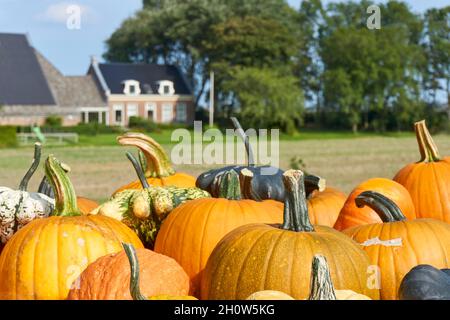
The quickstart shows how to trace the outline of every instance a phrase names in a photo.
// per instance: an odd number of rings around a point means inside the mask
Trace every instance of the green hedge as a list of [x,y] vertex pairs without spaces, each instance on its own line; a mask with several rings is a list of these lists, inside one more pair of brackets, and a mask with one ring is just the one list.
[[17,128],[13,126],[0,126],[0,148],[15,147],[18,145],[16,131],[17,133]]

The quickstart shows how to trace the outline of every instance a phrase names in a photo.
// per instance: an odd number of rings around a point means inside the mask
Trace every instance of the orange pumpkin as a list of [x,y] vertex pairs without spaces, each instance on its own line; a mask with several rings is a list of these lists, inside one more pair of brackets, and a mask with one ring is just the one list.
[[87,214],[99,206],[100,205],[96,202],[90,199],[82,197],[77,197],[77,204],[79,209],[83,214]]
[[[238,227],[246,224],[259,222],[278,223],[282,222],[282,209],[276,205],[276,201],[272,200],[258,201],[246,199],[241,201],[241,189],[238,176],[234,170],[229,170],[223,177],[221,183],[221,198],[206,198],[189,201],[174,209],[162,224],[156,239],[155,251],[174,258],[184,269],[190,277],[192,285],[191,292],[194,296],[199,297],[200,276],[213,249],[225,234]],[[249,170],[243,169],[241,174],[253,175]]]
[[51,154],[46,161],[46,174],[56,192],[55,199],[55,209],[51,217],[34,220],[18,231],[5,246],[0,257],[0,299],[65,299],[73,282],[87,266],[101,256],[120,251],[122,247],[122,242],[128,242],[139,248],[143,246],[136,234],[122,223],[110,217],[82,215],[77,206],[76,196],[72,185],[61,165]]
[[[177,173],[171,166],[169,158],[163,148],[153,139],[141,133],[127,133],[117,138],[117,139],[120,144],[124,146],[134,146],[140,149],[145,157],[145,166],[146,170],[145,173],[148,183],[153,186],[167,186],[171,185],[184,188],[195,187],[196,178],[185,173]],[[136,180],[124,186],[123,186],[114,192],[114,194],[127,189],[142,189],[142,185],[139,180]]]
[[392,180],[384,178],[372,178],[358,185],[349,195],[342,209],[334,226],[334,228],[341,231],[353,227],[366,224],[381,223],[382,221],[377,213],[369,207],[358,208],[355,203],[355,198],[364,191],[375,191],[387,197],[396,203],[398,207],[402,210],[408,219],[415,219],[416,217],[415,208],[409,193],[402,185]]
[[309,295],[311,268],[311,261],[314,255],[321,254],[325,256],[329,262],[331,276],[337,289],[347,289],[378,299],[378,291],[367,287],[367,272],[369,265],[368,255],[352,240],[340,232],[325,226],[313,226],[309,220],[304,190],[303,173],[298,170],[288,170],[283,174],[287,198],[285,202],[284,219],[283,224],[271,224],[255,223],[242,226],[228,233],[215,248],[209,259],[201,280],[201,299],[245,299],[252,293],[263,290],[272,290],[284,292],[296,299],[306,299]]
[[369,206],[380,216],[384,223],[379,223],[359,226],[343,231],[358,243],[367,253],[373,265],[379,267],[379,275],[374,268],[374,286],[379,288],[381,299],[389,300],[398,298],[398,290],[403,277],[415,266],[421,264],[428,264],[440,269],[450,267],[450,224],[434,219],[417,219],[408,221],[399,208],[393,201],[377,192],[365,191],[356,197],[355,201],[358,207]]
[[424,218],[435,218],[450,223],[450,162],[441,159],[437,148],[427,128],[424,120],[415,123],[415,130],[421,156],[421,158],[418,162],[409,164],[400,170],[393,179],[403,185],[410,193],[416,209],[417,217]]
[[[87,267],[73,284],[68,296],[68,300],[132,300],[130,289],[130,278],[131,274],[129,260],[125,251],[104,256],[98,259]],[[148,297],[161,295],[180,296],[188,295],[189,289],[189,278],[180,265],[173,259],[146,249],[136,249],[136,255],[139,262],[139,272],[140,276],[139,287],[143,294]]]

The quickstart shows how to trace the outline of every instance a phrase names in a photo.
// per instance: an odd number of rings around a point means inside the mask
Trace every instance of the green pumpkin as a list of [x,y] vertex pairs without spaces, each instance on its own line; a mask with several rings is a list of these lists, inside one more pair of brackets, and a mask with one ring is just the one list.
[[35,144],[34,158],[31,166],[21,181],[18,191],[7,187],[0,187],[0,236],[2,245],[6,243],[17,231],[28,223],[35,219],[48,217],[54,209],[54,200],[44,194],[31,192],[26,191],[30,179],[39,165],[41,153],[41,145],[38,143]]
[[146,247],[153,248],[156,236],[163,221],[174,208],[187,201],[211,196],[208,192],[198,188],[181,188],[173,186],[149,186],[144,174],[141,166],[131,154],[127,151],[127,156],[133,165],[143,186],[143,190],[133,189],[128,189],[115,194],[112,198],[95,209],[91,214],[98,214],[108,216],[116,219],[124,223],[135,231]]

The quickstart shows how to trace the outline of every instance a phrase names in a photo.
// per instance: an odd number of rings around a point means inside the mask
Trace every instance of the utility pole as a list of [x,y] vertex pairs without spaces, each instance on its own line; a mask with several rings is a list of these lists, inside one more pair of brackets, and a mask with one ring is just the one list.
[[214,72],[211,71],[210,74],[210,85],[209,112],[209,126],[212,127],[214,123]]

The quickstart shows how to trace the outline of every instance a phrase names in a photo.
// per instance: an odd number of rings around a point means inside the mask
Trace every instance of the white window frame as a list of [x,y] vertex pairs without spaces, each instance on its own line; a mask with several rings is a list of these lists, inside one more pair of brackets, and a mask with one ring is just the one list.
[[156,103],[150,102],[145,104],[145,116],[148,120],[148,111],[153,111],[153,122],[157,122],[157,107]]
[[[113,121],[112,121],[115,125],[119,125],[123,126],[124,125],[125,115],[124,105],[122,104],[114,104],[113,107]],[[120,110],[121,112],[121,121],[119,122],[117,122],[116,117],[116,111],[117,111]]]
[[[169,123],[173,121],[173,104],[171,103],[163,103],[162,106],[162,111],[161,122],[165,123]],[[169,110],[170,110],[170,119],[169,117],[165,117],[167,116],[166,111]]]
[[[183,123],[185,123],[187,120],[187,104],[184,102],[178,102],[176,105],[176,112],[175,119],[176,117],[176,122]],[[183,114],[183,117],[180,117],[181,114]],[[180,112],[180,108],[182,111],[184,112]]]
[[[128,103],[127,106],[127,117],[128,119],[132,116],[138,117],[139,115],[139,105],[136,103]],[[131,107],[134,107],[135,113],[131,115],[130,116],[130,111]]]
[[[158,91],[159,95],[170,96],[175,94],[174,83],[171,81],[167,80],[163,80],[158,82],[159,86]],[[165,93],[164,91],[164,87],[165,87],[168,86],[169,88],[169,93]]]
[[[138,95],[141,93],[139,81],[130,79],[131,80],[127,80],[123,81],[124,87],[123,92],[125,95],[129,95],[134,96]],[[133,93],[130,92],[130,87],[133,86],[135,87],[135,92]]]

